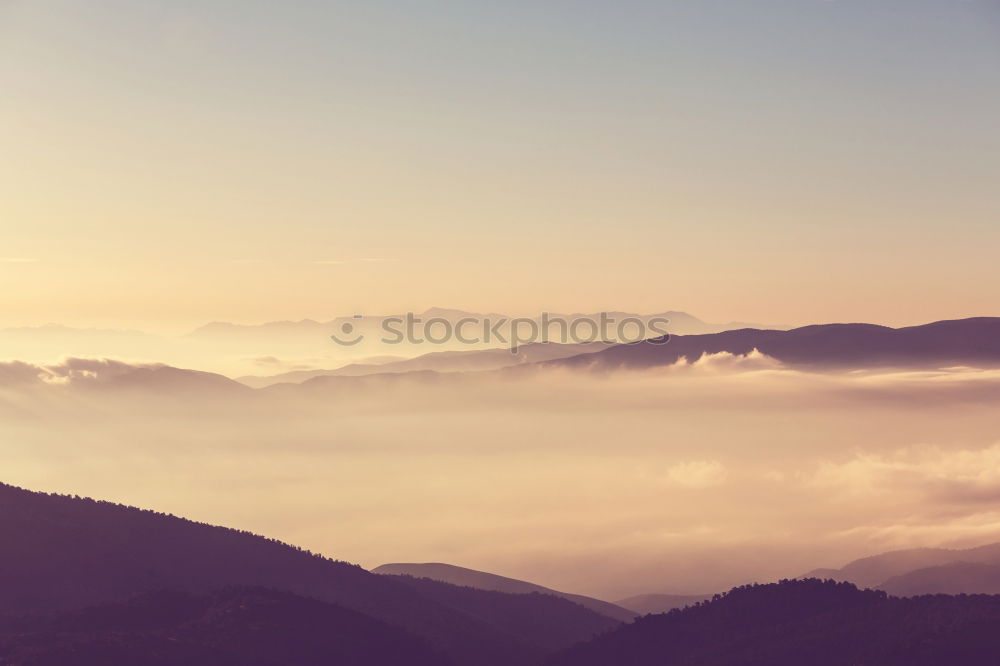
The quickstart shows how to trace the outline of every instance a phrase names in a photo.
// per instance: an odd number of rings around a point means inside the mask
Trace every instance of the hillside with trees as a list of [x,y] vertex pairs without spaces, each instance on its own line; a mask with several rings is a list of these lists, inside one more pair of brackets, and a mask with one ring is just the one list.
[[464,666],[494,666],[525,663],[620,624],[616,621],[563,599],[542,595],[504,595],[428,581],[416,586],[248,532],[202,524],[169,515],[90,499],[31,492],[0,484],[0,613],[17,614],[66,610],[126,600],[148,592],[166,589],[204,595],[225,586],[262,586],[314,598],[357,611],[420,636]]
[[704,603],[658,615],[651,615],[549,658],[547,666],[802,666],[940,666],[944,664],[983,666],[997,664],[997,628],[1000,624],[1000,596],[927,596],[897,599],[881,591],[859,590],[850,583],[809,579],[739,587]]
[[74,611],[0,620],[0,664],[43,666],[164,666],[180,664],[187,666],[329,666],[368,666],[405,664],[415,666],[448,666],[454,663],[421,639],[373,618],[338,606],[274,590],[234,587],[199,596],[176,591],[151,592],[127,602],[106,604]]

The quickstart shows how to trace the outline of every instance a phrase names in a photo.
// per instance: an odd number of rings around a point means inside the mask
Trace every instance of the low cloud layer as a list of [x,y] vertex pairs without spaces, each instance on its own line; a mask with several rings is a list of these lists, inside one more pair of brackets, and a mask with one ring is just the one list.
[[929,545],[972,545],[1000,539],[1000,473],[999,371],[963,368],[924,372],[808,373],[789,369],[756,352],[745,356],[719,354],[650,371],[595,375],[562,369],[359,378],[250,390],[209,375],[169,372],[158,366],[75,359],[52,365],[0,363],[0,414],[6,481],[34,488],[102,497],[261,532],[368,567],[390,561],[443,561],[533,579],[551,586],[611,597],[640,593],[714,591],[749,580],[788,576],[892,548]]

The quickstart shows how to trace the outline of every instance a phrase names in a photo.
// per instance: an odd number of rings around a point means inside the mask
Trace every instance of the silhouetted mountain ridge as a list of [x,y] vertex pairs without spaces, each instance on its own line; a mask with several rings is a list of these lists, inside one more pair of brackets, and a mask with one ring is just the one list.
[[927,594],[1000,594],[1000,565],[977,562],[965,562],[959,561],[946,564],[918,569],[889,578],[877,587],[896,596],[913,596]]
[[923,548],[897,550],[858,559],[851,562],[839,569],[817,569],[804,574],[803,577],[818,577],[850,582],[861,587],[879,588],[887,580],[919,570],[960,562],[993,564],[1000,565],[1000,542],[967,549]]
[[1000,317],[978,317],[959,320],[940,321],[919,326],[892,328],[870,324],[835,324],[813,325],[787,330],[740,329],[705,335],[674,335],[661,345],[649,341],[620,345],[591,354],[544,362],[544,366],[580,367],[601,370],[622,369],[639,369],[672,364],[683,358],[693,363],[705,354],[728,353],[744,356],[755,350],[789,365],[850,368],[873,367],[947,366],[969,364],[1000,366]]
[[249,388],[220,374],[196,370],[178,368],[160,363],[130,363],[104,358],[99,359],[69,358],[57,364],[37,365],[21,362],[0,362],[0,385],[15,385],[20,389],[36,387],[69,387],[94,391],[130,391],[137,390],[179,394],[209,392],[216,394],[249,394]]
[[[511,636],[540,647],[547,652],[561,649],[621,624],[619,620],[595,612],[584,606],[548,593],[533,592],[525,594],[483,590],[475,587],[447,584],[426,578],[417,578],[410,576],[388,576],[419,592],[422,597],[437,601],[449,607],[468,608],[475,607],[476,616]],[[539,622],[539,616],[561,617],[560,622]]]
[[300,383],[319,377],[351,377],[377,374],[404,373],[420,371],[453,372],[482,371],[573,356],[607,349],[612,343],[599,342],[575,344],[542,343],[538,342],[520,346],[516,354],[507,348],[440,351],[427,353],[414,358],[377,364],[356,363],[329,370],[299,370],[268,376],[241,376],[236,380],[253,388],[262,388],[280,383]]
[[629,609],[601,600],[581,595],[561,592],[533,583],[457,566],[443,563],[390,563],[372,569],[373,573],[384,575],[408,576],[414,578],[424,578],[472,588],[518,594],[529,594],[534,593],[551,595],[563,598],[588,608],[593,611],[621,621],[630,621],[638,614]]
[[546,663],[550,666],[798,666],[939,666],[943,664],[994,665],[1000,642],[995,629],[1000,622],[1000,596],[927,596],[915,598],[896,598],[879,591],[859,590],[851,584],[810,579],[739,587],[708,602],[660,615],[650,615],[552,657]]
[[[497,595],[475,590],[454,593],[447,584],[430,581],[420,589],[390,577],[374,575],[354,565],[336,561],[264,537],[107,502],[38,493],[0,484],[0,593],[0,613],[64,610],[123,600],[157,589],[175,589],[201,595],[226,585],[253,585],[284,590],[342,606],[403,628],[425,639],[463,665],[496,666],[524,663],[541,657],[551,644],[544,646],[531,642],[538,632],[563,637],[569,644],[617,624],[614,620],[558,598],[535,595]],[[489,619],[515,612],[532,626],[530,635],[517,635],[517,625],[496,625]]]
[[683,595],[655,593],[638,595],[619,600],[615,603],[642,615],[653,613],[661,613],[695,604],[712,598],[713,595]]

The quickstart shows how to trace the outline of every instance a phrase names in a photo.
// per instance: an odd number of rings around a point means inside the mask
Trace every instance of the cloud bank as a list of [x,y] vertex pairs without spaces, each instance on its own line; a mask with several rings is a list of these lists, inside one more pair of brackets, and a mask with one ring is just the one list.
[[46,365],[0,363],[0,430],[7,481],[34,488],[98,496],[261,532],[370,567],[386,561],[443,561],[528,578],[556,587],[616,598],[641,592],[708,592],[750,580],[788,576],[895,547],[975,544],[1000,539],[999,415],[1000,371],[963,368],[926,372],[810,373],[789,369],[757,352],[742,356],[719,354],[648,371],[593,374],[564,369],[353,377],[252,390],[217,377],[154,365],[77,358]]

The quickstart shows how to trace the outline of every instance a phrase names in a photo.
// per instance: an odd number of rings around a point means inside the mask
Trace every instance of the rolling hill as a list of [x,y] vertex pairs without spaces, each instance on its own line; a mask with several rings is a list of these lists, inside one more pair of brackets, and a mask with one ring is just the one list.
[[533,583],[442,563],[394,563],[382,565],[373,569],[373,573],[384,575],[407,576],[418,579],[424,578],[472,588],[516,594],[528,594],[535,593],[555,596],[569,600],[593,611],[621,621],[630,621],[637,615],[632,610],[604,601],[581,595],[560,592]]
[[1000,542],[969,549],[955,549],[933,548],[909,549],[888,552],[855,560],[839,569],[817,569],[804,574],[803,578],[821,578],[849,582],[861,587],[877,588],[890,579],[923,569],[960,562],[993,564],[1000,565]]
[[913,596],[927,594],[1000,594],[1000,565],[974,562],[953,562],[947,564],[919,569],[890,578],[879,585],[879,589],[896,596]]
[[803,666],[938,666],[945,664],[984,666],[995,664],[1000,641],[995,630],[1000,622],[1000,596],[926,596],[914,598],[896,598],[879,591],[862,591],[848,583],[810,579],[740,587],[705,603],[659,615],[651,615],[548,658],[547,666]]
[[712,595],[682,595],[653,593],[638,595],[619,600],[615,604],[629,609],[641,615],[653,613],[663,613],[674,609],[683,608],[712,598]]
[[[419,588],[394,578],[372,574],[355,565],[328,559],[291,546],[246,532],[197,523],[169,515],[88,499],[38,493],[0,484],[0,596],[0,613],[52,612],[126,600],[151,591],[169,589],[202,595],[229,585],[268,587],[333,603],[411,632],[465,666],[507,666],[537,660],[552,648],[563,647],[615,626],[619,622],[562,599],[544,595],[509,595],[459,588],[431,580]],[[548,637],[544,645],[534,641],[539,634]],[[515,624],[503,619],[512,615],[519,617]],[[563,645],[555,645],[550,637],[558,637]]]

